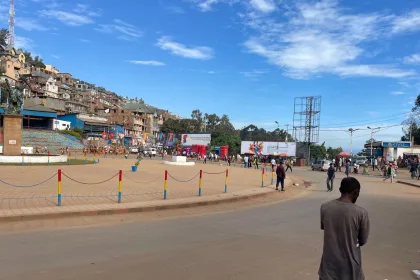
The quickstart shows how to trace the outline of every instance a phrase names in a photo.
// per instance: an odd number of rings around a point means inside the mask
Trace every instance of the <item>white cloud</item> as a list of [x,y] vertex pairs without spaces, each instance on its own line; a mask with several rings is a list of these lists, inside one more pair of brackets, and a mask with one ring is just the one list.
[[32,50],[34,46],[34,43],[32,39],[25,37],[19,36],[15,36],[15,46],[18,50],[20,48],[26,50]]
[[244,4],[247,8],[251,8],[252,10],[264,13],[268,13],[273,12],[276,8],[275,0],[185,0],[192,3],[201,11],[204,12],[208,12],[213,10],[213,6],[217,4],[222,3],[232,5],[238,3]]
[[57,5],[53,0],[54,5],[49,7],[49,9],[41,10],[39,13],[41,16],[60,21],[65,24],[71,26],[80,26],[94,23],[93,18],[100,16],[99,11],[91,11],[88,5],[80,4],[76,4],[76,6],[73,10],[69,11],[59,10],[52,8],[50,8]]
[[91,17],[96,17],[100,16],[100,14],[99,10],[97,11],[92,11],[90,10],[88,5],[82,4],[77,4],[75,9],[74,7],[73,11],[76,13],[78,13],[87,15]]
[[156,66],[165,66],[166,64],[162,62],[150,60],[148,61],[135,60],[131,60],[130,62],[129,60],[130,63],[138,65]]
[[183,14],[185,13],[184,9],[180,8],[182,7],[176,6],[168,6],[164,8],[171,13],[178,14]]
[[267,73],[267,72],[268,71],[255,69],[250,71],[247,71],[239,72],[246,77],[252,79],[258,79],[263,75]]
[[42,10],[41,12],[40,10],[40,15],[49,18],[54,19],[60,21],[65,24],[71,26],[80,26],[94,23],[93,19],[89,16],[88,15],[76,14],[76,13],[57,10]]
[[57,55],[52,55],[50,56],[56,59],[60,59],[61,58]]
[[51,29],[47,27],[38,22],[37,20],[29,18],[17,18],[16,21],[16,27],[18,27],[28,31],[46,31]]
[[91,43],[91,41],[87,39],[80,39],[78,40],[84,43]]
[[250,2],[251,6],[260,11],[264,13],[268,13],[273,12],[276,8],[276,6],[273,0],[250,0]]
[[192,2],[196,4],[199,9],[204,12],[211,11],[213,5],[220,2],[220,0],[192,0]]
[[395,17],[394,21],[393,22],[392,32],[395,33],[406,32],[420,30],[420,10],[414,10],[403,16]]
[[404,57],[404,63],[409,64],[420,64],[420,54],[412,54],[412,55]]
[[398,91],[394,91],[390,93],[393,95],[404,95],[405,93],[406,92]]
[[414,70],[405,70],[397,68],[387,65],[347,65],[343,66],[337,67],[331,70],[342,76],[356,76],[373,77],[396,78],[401,78],[413,76],[417,74]]
[[342,76],[354,76],[399,78],[413,76],[417,74],[414,70],[401,69],[394,65],[371,64],[367,65],[360,62],[369,52],[363,48],[364,44],[381,38],[389,33],[389,21],[395,17],[380,13],[358,14],[352,14],[338,6],[338,0],[323,0],[316,2],[299,2],[283,15],[285,20],[279,21],[278,17],[251,12],[240,15],[246,26],[256,32],[254,36],[248,39],[244,44],[248,51],[263,57],[271,64],[278,66],[283,69],[286,76],[299,79],[315,77],[325,73],[330,73]]
[[214,51],[210,47],[202,46],[194,46],[188,47],[183,44],[173,41],[171,37],[163,36],[157,41],[157,46],[164,50],[170,51],[172,54],[183,57],[187,58],[203,60],[208,60],[214,58]]
[[99,25],[99,28],[95,28],[95,30],[103,33],[118,34],[117,38],[125,40],[134,40],[139,38],[143,36],[143,32],[133,25],[123,21],[119,19],[114,19],[112,24],[103,24]]

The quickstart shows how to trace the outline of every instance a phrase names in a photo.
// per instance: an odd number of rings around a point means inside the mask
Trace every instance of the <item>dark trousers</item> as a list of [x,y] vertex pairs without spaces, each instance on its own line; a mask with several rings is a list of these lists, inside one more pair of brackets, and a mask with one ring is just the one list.
[[276,189],[277,191],[280,183],[281,185],[281,189],[284,190],[284,178],[282,177],[278,177],[277,175]]
[[373,164],[372,167],[374,172],[375,168],[379,171],[379,170],[378,166]]
[[333,189],[333,184],[334,178],[329,178],[328,176],[327,181],[327,189],[332,191]]
[[287,165],[286,171],[284,172],[286,172],[290,169],[292,173],[293,169],[292,171],[292,166],[291,165]]

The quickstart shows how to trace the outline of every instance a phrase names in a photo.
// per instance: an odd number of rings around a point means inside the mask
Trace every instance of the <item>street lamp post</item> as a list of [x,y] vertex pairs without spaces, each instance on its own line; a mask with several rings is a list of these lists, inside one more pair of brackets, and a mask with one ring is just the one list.
[[371,130],[371,140],[370,138],[371,146],[370,148],[371,152],[370,154],[371,158],[371,163],[372,165],[373,155],[373,135],[374,131],[380,129],[381,127],[372,128],[368,126],[367,128]]
[[278,125],[277,126],[278,131],[277,129],[278,134],[277,141],[277,151],[278,153],[279,145],[280,131],[279,126],[279,122],[277,121],[274,122]]
[[349,128],[350,136],[350,154],[353,155],[352,152],[352,136],[355,131],[360,130],[358,129]]

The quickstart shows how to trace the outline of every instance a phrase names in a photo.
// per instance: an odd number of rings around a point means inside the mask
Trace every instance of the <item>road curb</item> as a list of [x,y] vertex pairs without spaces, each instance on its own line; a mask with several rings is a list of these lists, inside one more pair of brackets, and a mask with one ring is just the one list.
[[4,216],[0,216],[0,222],[26,221],[41,220],[54,219],[58,218],[79,217],[121,214],[134,213],[149,212],[163,210],[168,210],[188,208],[229,203],[247,200],[266,196],[273,193],[275,191],[265,187],[264,190],[254,194],[235,195],[233,192],[233,196],[225,197],[219,197],[216,199],[201,201],[179,202],[176,200],[171,200],[159,201],[153,205],[144,205],[121,207],[121,205],[110,205],[110,209],[88,210],[79,210],[63,211],[59,208],[58,212],[44,213],[34,213],[20,214]]
[[403,181],[401,181],[397,180],[397,183],[403,184],[415,187],[420,188],[420,186],[416,184]]

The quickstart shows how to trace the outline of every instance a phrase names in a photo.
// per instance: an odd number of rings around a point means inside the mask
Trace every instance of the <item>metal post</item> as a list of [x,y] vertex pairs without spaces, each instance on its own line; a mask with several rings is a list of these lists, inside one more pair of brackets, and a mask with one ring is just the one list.
[[62,187],[61,183],[62,185],[61,179],[62,181],[62,172],[60,168],[58,171],[58,187],[57,191],[58,197],[57,195],[58,201],[58,206],[61,206],[61,199],[62,191]]
[[167,193],[167,188],[168,176],[168,172],[169,171],[165,170],[164,181],[164,198],[166,201]]
[[198,195],[201,196],[202,190],[202,170],[200,170],[200,174],[199,177],[200,175],[199,182],[199,188]]
[[122,195],[122,170],[119,170],[119,176],[118,191],[118,203],[121,203]]

